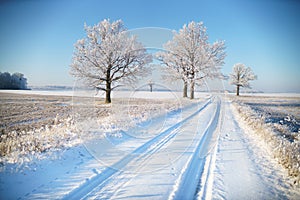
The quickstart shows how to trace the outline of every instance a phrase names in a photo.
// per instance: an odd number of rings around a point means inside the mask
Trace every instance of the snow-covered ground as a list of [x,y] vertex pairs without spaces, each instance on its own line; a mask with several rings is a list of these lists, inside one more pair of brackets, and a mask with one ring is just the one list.
[[[93,90],[78,90],[74,89],[74,90],[24,90],[0,90],[0,94],[3,93],[19,94],[36,95],[58,96],[80,96],[93,97],[95,96],[104,98],[103,97],[106,95],[102,92],[97,92]],[[150,92],[146,91],[131,90],[127,91],[113,91],[112,94],[112,98],[136,98],[157,99],[164,99],[177,98],[182,96],[182,92],[174,91],[156,91]],[[199,92],[195,92],[195,98],[198,98],[207,95],[209,95],[209,93]]]
[[260,141],[262,146],[268,149],[271,156],[283,167],[287,170],[291,184],[299,187],[300,183],[300,116],[300,97],[274,97],[266,96],[259,98],[251,96],[241,96],[243,97],[235,98],[231,97],[232,101],[232,104],[236,110],[236,115],[246,127],[251,128],[252,132],[256,139]]
[[45,90],[0,90],[0,94],[3,93],[21,94],[36,95],[45,95],[49,96],[53,95],[58,96],[73,96],[73,90],[51,90],[53,91]]
[[[83,136],[92,136],[93,140],[81,137],[81,142],[61,149],[51,149],[33,156],[32,160],[24,165],[17,163],[1,163],[0,182],[0,199],[142,199],[296,199],[300,198],[299,186],[294,185],[289,176],[287,170],[274,159],[271,151],[260,138],[255,135],[253,128],[248,126],[232,104],[232,100],[219,95],[198,94],[201,98],[194,101],[182,100],[179,94],[175,96],[175,102],[179,102],[180,106],[170,106],[170,99],[174,98],[174,93],[165,94],[161,91],[159,96],[145,92],[130,93],[129,98],[136,99],[144,98],[148,106],[147,108],[144,103],[137,112],[130,113],[129,121],[137,119],[134,114],[147,117],[131,126],[120,125],[114,134],[100,134],[98,138],[94,131],[90,131]],[[121,120],[129,112],[120,112],[119,117],[114,116],[115,123],[126,122]],[[170,108],[163,111],[151,108],[151,100],[156,107],[163,104],[162,108]],[[119,109],[125,104],[111,104]],[[140,104],[135,103],[133,107],[129,107],[131,111]],[[120,95],[128,97],[128,93]],[[80,123],[85,123],[80,117]],[[154,98],[159,99],[154,103]],[[101,121],[96,124],[101,126]]]
[[216,153],[215,168],[213,172],[213,190],[212,195],[213,199],[299,199],[300,195],[299,188],[292,186],[293,182],[288,175],[287,170],[282,167],[273,157],[271,151],[265,145],[263,141],[254,133],[253,129],[243,122],[236,110],[229,102],[226,101],[224,122],[222,128]]

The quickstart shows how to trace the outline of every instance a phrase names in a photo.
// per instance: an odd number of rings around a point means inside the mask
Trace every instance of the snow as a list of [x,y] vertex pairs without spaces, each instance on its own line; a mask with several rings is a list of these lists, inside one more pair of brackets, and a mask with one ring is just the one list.
[[47,90],[0,90],[0,93],[4,93],[21,94],[38,95],[48,95],[65,96],[73,96],[74,92],[71,90],[66,90],[68,91],[62,90],[55,90],[51,91]]
[[[214,140],[209,139],[214,136],[214,132],[216,134],[215,130],[218,124],[219,117],[220,113],[220,102],[216,102],[216,110],[213,117],[212,117],[210,122],[208,124],[195,150],[195,152],[186,168],[186,169],[183,173],[181,178],[180,179],[180,183],[179,187],[175,192],[174,199],[182,199],[184,198],[189,199],[193,198],[197,190],[198,183],[200,178],[203,173],[205,162],[206,155],[210,152],[209,143]],[[206,181],[202,179],[203,183],[204,182]]]
[[98,162],[95,161],[82,145],[58,152],[58,150],[52,154],[48,155],[48,159],[41,160],[37,159],[33,161],[25,167],[20,169],[16,169],[16,164],[7,164],[6,170],[1,172],[0,195],[2,199],[17,199],[22,198],[29,199],[34,193],[38,193],[47,190],[47,195],[51,196],[51,192],[58,192],[56,189],[59,182],[63,182],[63,184],[67,184],[71,177],[69,175],[81,169],[83,163],[88,164],[88,162],[92,162],[94,166],[98,166]]
[[[299,166],[300,160],[300,148],[299,116],[299,98],[288,98],[266,97],[258,99],[251,97],[242,97],[244,98],[233,99],[234,103],[231,104],[237,109],[236,115],[241,119],[241,123],[251,128],[254,135],[261,140],[263,146],[269,149],[270,153],[277,161],[281,165],[285,168],[290,176],[290,182],[294,185],[299,185],[300,181],[300,170]],[[290,122],[286,121],[287,117],[293,120]]]
[[[174,180],[175,176],[169,171],[171,167],[176,168],[171,163],[176,161],[177,156],[181,156],[182,152],[180,151],[185,151],[185,147],[187,144],[183,138],[186,138],[188,133],[192,143],[194,135],[192,130],[190,130],[192,124],[185,123],[190,120],[197,120],[196,115],[203,110],[207,106],[204,106],[193,114],[189,116],[189,113],[196,107],[192,107],[182,112],[183,116],[184,114],[183,120],[164,130],[152,139],[137,147],[130,153],[126,155],[121,159],[114,152],[108,151],[100,157],[107,163],[107,160],[120,160],[110,168],[107,169],[104,174],[99,176],[99,178],[94,180],[100,184],[90,192],[90,183],[88,183],[74,192],[67,198],[82,198],[84,193],[89,198],[123,198],[133,198],[129,194],[134,194],[136,196],[150,196],[154,198],[165,198],[172,187],[172,185],[169,181]],[[129,144],[132,148],[132,142],[128,143],[127,140],[125,144],[120,144],[117,148],[125,152]],[[134,140],[138,140],[138,144],[141,139],[131,139]],[[149,188],[157,188],[153,190],[149,190]],[[186,126],[190,127],[187,131]],[[180,136],[180,140],[176,139]],[[134,180],[130,177],[135,177]],[[104,159],[104,155],[107,159]],[[140,188],[137,190],[137,186]],[[170,178],[165,178],[170,176]]]
[[[71,145],[62,149],[55,149],[38,154],[45,158],[40,160],[38,155],[25,165],[1,163],[2,167],[0,174],[0,193],[1,199],[96,199],[180,199],[184,198],[217,199],[299,199],[300,195],[298,188],[293,185],[287,172],[272,156],[269,148],[254,133],[253,127],[249,127],[239,116],[231,101],[223,97],[211,97],[208,93],[203,94],[199,93],[200,99],[183,103],[179,109],[171,110],[168,114],[151,116],[143,123],[139,123],[128,129],[122,127],[114,134],[103,134],[98,138],[81,138],[82,143]],[[118,98],[125,97],[152,99],[157,98],[168,104],[175,95],[171,93],[159,91],[150,94],[144,91],[129,92],[117,91]],[[142,112],[145,107],[141,107],[138,112]],[[62,93],[52,92],[54,96]],[[121,112],[119,118],[125,117]],[[179,97],[177,101],[184,102]]]
[[265,196],[271,199],[286,198],[282,193],[273,189],[276,185],[270,186],[272,190],[269,189],[265,179],[261,176],[262,171],[257,168],[257,164],[253,159],[253,153],[249,146],[247,139],[244,134],[245,134],[238,124],[230,110],[230,108],[227,104],[227,110],[225,118],[226,123],[224,123],[223,132],[221,133],[217,151],[215,164],[216,168],[214,172],[214,178],[213,199],[263,199]]
[[[284,98],[291,97],[300,97],[300,93],[248,93],[240,92],[240,95],[243,96],[261,97],[280,97]],[[235,94],[228,94],[231,96],[235,96]]]
[[[2,93],[23,94],[35,95],[60,96],[71,96],[92,97],[104,97],[104,93],[100,93],[96,95],[96,92],[92,90],[51,90],[53,91],[45,90],[0,90],[0,94]],[[155,91],[151,92],[147,91],[137,91],[133,89],[132,91],[112,91],[112,98],[134,98],[155,99],[174,99],[179,98],[182,96],[182,92],[166,91]],[[195,92],[195,98],[198,98],[210,96],[210,93],[202,92]]]

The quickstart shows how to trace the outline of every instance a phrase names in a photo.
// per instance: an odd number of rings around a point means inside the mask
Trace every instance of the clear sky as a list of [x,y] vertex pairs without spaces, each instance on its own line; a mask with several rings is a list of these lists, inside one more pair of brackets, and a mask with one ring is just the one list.
[[209,37],[212,42],[218,39],[225,40],[227,48],[227,57],[222,71],[226,74],[230,73],[234,64],[241,62],[251,67],[258,76],[258,80],[253,82],[253,88],[267,92],[300,92],[300,5],[300,1],[294,0],[205,0],[190,1],[188,0],[176,1],[152,0],[143,1],[139,0],[84,0],[80,1],[72,0],[9,0],[0,2],[0,72],[23,72],[28,79],[29,85],[73,85],[73,79],[69,74],[74,42],[84,37],[83,25],[85,21],[88,25],[93,25],[106,18],[113,20],[122,19],[125,25],[129,29],[148,27],[160,27],[174,30],[178,30],[186,23],[193,21],[203,21],[208,30]]

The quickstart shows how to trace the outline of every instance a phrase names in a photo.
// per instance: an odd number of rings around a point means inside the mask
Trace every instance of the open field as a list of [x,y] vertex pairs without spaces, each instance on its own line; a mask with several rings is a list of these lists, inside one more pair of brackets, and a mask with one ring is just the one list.
[[72,98],[65,96],[49,96],[35,95],[23,94],[1,93],[0,98],[0,129],[2,134],[13,131],[27,131],[38,128],[54,125],[58,121],[55,120],[62,120],[66,118],[71,114],[72,105]]
[[239,104],[243,104],[250,107],[256,114],[257,112],[257,117],[263,120],[267,124],[268,124],[275,128],[273,129],[283,136],[292,141],[295,139],[294,136],[298,136],[300,132],[300,97],[294,96],[264,96],[247,96],[233,97],[233,101]]
[[[183,102],[176,100],[160,100],[159,98],[148,100],[145,98],[140,98],[133,97],[125,100],[119,97],[113,101],[114,106],[103,104],[104,99],[96,97],[96,99],[89,97],[72,97],[70,92],[64,96],[59,93],[50,92],[50,95],[46,95],[42,92],[43,95],[32,94],[15,91],[11,93],[0,92],[0,130],[1,134],[13,131],[21,132],[22,131],[29,131],[38,128],[55,125],[74,114],[72,111],[79,112],[76,114],[83,114],[82,109],[87,108],[92,109],[94,113],[100,118],[108,115],[113,112],[125,112],[132,117],[138,117],[134,115],[140,114],[138,108],[139,107],[143,107],[143,111],[147,112],[153,116],[165,111],[161,109],[167,109],[167,110],[180,107]],[[123,110],[116,110],[118,109],[125,109]]]
[[72,97],[67,92],[67,96],[61,96],[61,93],[56,94],[53,92],[48,95],[32,94],[15,91],[8,93],[2,91],[0,97],[0,129],[1,133],[0,142],[0,156],[8,156],[12,154],[13,159],[8,159],[12,162],[18,162],[19,154],[24,155],[30,152],[35,153],[43,152],[53,148],[60,148],[64,146],[67,141],[70,145],[77,144],[83,134],[92,128],[99,133],[104,134],[122,129],[125,130],[152,117],[162,115],[173,110],[180,109],[183,104],[188,104],[188,101],[182,102],[177,100],[147,99],[136,99],[138,98],[125,99],[119,98],[113,99],[113,104],[108,105],[103,103],[103,98],[95,97],[97,98],[81,96]]
[[132,94],[127,92],[115,93],[112,104],[104,104],[102,98],[85,95],[65,96],[58,95],[30,94],[24,94],[1,92],[1,122],[2,130],[0,144],[0,196],[9,199],[39,199],[44,198],[69,199],[92,198],[98,199],[148,197],[156,199],[219,199],[252,198],[263,199],[267,197],[273,199],[299,199],[300,170],[299,165],[299,129],[296,129],[299,121],[299,97],[249,96],[236,97],[232,95],[227,96],[216,94],[198,93],[195,100],[170,97],[170,94],[161,92],[153,93],[139,91]]
[[252,137],[256,138],[259,144],[265,148],[269,149],[269,153],[274,157],[277,162],[283,166],[287,170],[290,177],[296,186],[300,184],[300,107],[300,97],[284,96],[262,96],[258,97],[250,96],[245,96],[235,97],[231,96],[232,104],[235,107],[236,113],[242,124],[250,130]]

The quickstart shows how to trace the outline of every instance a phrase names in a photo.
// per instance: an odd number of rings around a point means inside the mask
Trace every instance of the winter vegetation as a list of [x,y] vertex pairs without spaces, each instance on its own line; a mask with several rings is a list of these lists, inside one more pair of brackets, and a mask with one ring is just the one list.
[[203,84],[204,79],[224,78],[220,71],[221,66],[224,64],[225,55],[225,45],[224,41],[217,41],[212,44],[209,43],[208,36],[206,28],[202,22],[197,23],[192,21],[177,32],[174,32],[173,39],[165,44],[164,47],[165,51],[157,53],[157,57],[166,68],[166,79],[172,81],[182,80],[184,86],[183,89],[183,97],[187,97],[188,84],[190,87],[190,98],[194,100],[195,85],[199,85]]
[[300,186],[300,142],[299,111],[299,98],[260,97],[260,98],[246,96],[242,98],[233,98],[233,104],[237,114],[246,125],[252,129],[256,137],[258,137],[263,141],[265,145],[272,153],[274,157],[283,167],[287,169],[289,175],[292,179],[294,184]]
[[[111,100],[111,91],[125,83],[132,85],[141,77],[146,77],[152,68],[148,65],[152,60],[152,56],[148,54],[142,44],[138,42],[136,37],[127,33],[122,21],[111,22],[108,20],[104,20],[93,27],[85,26],[87,37],[79,40],[75,45],[75,50],[71,67],[71,74],[76,77],[84,81],[86,85],[96,89],[105,91],[106,95],[105,102],[110,104]],[[164,45],[166,51],[157,53],[156,57],[164,66],[165,76],[167,80],[175,81],[182,80],[184,87],[183,96],[187,98],[188,85],[190,85],[190,98],[194,100],[195,85],[201,85],[207,79],[216,79],[224,77],[220,71],[221,67],[224,63],[225,55],[225,45],[224,41],[217,41],[211,44],[208,40],[208,35],[205,27],[202,22],[197,23],[193,21],[183,27],[177,34],[175,31],[173,39]],[[150,91],[153,85],[150,84]]]
[[28,89],[27,86],[27,80],[24,75],[25,74],[19,73],[15,73],[11,74],[7,72],[1,73],[0,71],[0,89],[22,89],[20,90]]
[[[253,158],[260,152],[252,147],[245,134],[249,130],[254,138],[258,138],[279,164],[285,168],[292,181],[291,187],[300,187],[300,97],[276,97],[234,96],[224,97],[223,91],[216,90],[210,93],[196,92],[196,86],[218,79],[226,79],[221,71],[226,55],[224,41],[209,42],[207,30],[202,22],[190,22],[173,34],[173,38],[164,45],[164,50],[155,54],[162,67],[162,78],[169,82],[183,82],[183,98],[178,97],[177,91],[157,90],[161,83],[148,77],[152,69],[153,57],[136,37],[128,33],[122,21],[104,20],[93,26],[84,25],[86,36],[76,42],[69,73],[83,84],[68,93],[54,90],[71,90],[67,86],[49,86],[37,95],[26,93],[31,91],[0,91],[0,173],[6,174],[6,179],[0,182],[0,195],[6,185],[5,181],[12,181],[7,175],[10,167],[18,172],[22,166],[25,172],[32,165],[48,158],[54,152],[64,150],[68,154],[80,156],[73,159],[71,171],[57,167],[67,179],[56,175],[45,184],[40,183],[24,193],[19,194],[18,198],[45,197],[72,199],[90,198],[101,199],[132,197],[132,194],[141,197],[156,197],[162,199],[184,199],[188,193],[190,198],[215,198],[207,195],[214,189],[219,192],[217,198],[235,197],[236,191],[248,190],[243,195],[254,194],[245,197],[257,198],[273,192],[271,182],[264,181],[260,173],[264,173]],[[251,68],[237,62],[233,67],[233,71],[230,75],[230,84],[237,86],[236,95],[239,96],[241,87],[250,88],[250,81],[257,79]],[[0,89],[27,89],[27,80],[22,73],[0,73]],[[124,85],[134,86],[142,78],[149,79],[144,85],[132,91],[115,89]],[[57,170],[41,164],[40,171]],[[273,197],[286,197],[278,189]],[[49,192],[49,188],[63,185],[60,189]],[[240,190],[230,186],[240,184],[244,183]],[[231,170],[235,166],[240,173]],[[225,189],[229,189],[229,194],[224,193]],[[282,190],[290,190],[288,186]],[[56,197],[50,195],[57,192]],[[69,180],[74,185],[68,185]],[[266,182],[267,186],[261,187]]]
[[[153,99],[149,100],[145,99],[116,99],[113,106],[101,103],[105,99],[92,100],[94,104],[89,106],[90,98],[86,97],[75,97],[51,95],[34,95],[7,93],[1,93],[0,100],[1,104],[0,129],[0,173],[2,164],[4,166],[9,163],[19,165],[26,165],[35,159],[44,159],[55,150],[61,150],[81,144],[96,137],[98,139],[105,136],[105,134],[117,136],[116,133],[121,130],[127,130],[154,117],[161,116],[178,109],[182,107],[181,103],[173,99],[165,100]],[[93,127],[97,134],[93,134],[86,131],[92,129]],[[187,105],[191,102],[185,101],[182,105]],[[9,105],[3,108],[3,104]]]
[[59,97],[36,95],[31,95],[7,93],[1,93],[0,98],[1,105],[0,128],[0,163],[17,163],[21,165],[23,163],[30,162],[37,154],[44,153],[57,149],[61,149],[65,147],[72,146],[72,144],[78,143],[78,137],[72,125],[71,106],[71,97]]
[[250,85],[249,81],[251,81],[257,79],[257,76],[255,75],[250,67],[246,67],[245,65],[241,63],[238,63],[233,66],[233,71],[230,75],[230,80],[232,85],[236,85],[236,95],[239,96],[240,91],[240,87],[251,88]]
[[130,36],[126,30],[122,21],[120,20],[112,22],[109,20],[104,20],[91,27],[86,25],[85,24],[86,37],[77,41],[75,45],[75,51],[73,57],[73,61],[71,65],[71,74],[76,77],[83,80],[90,87],[105,91],[106,92],[105,101],[107,103],[111,103],[111,91],[120,86],[121,83],[125,83],[134,84],[140,76],[141,77],[146,76],[148,70],[146,66],[152,59],[151,55],[148,55],[145,49],[135,36]]

